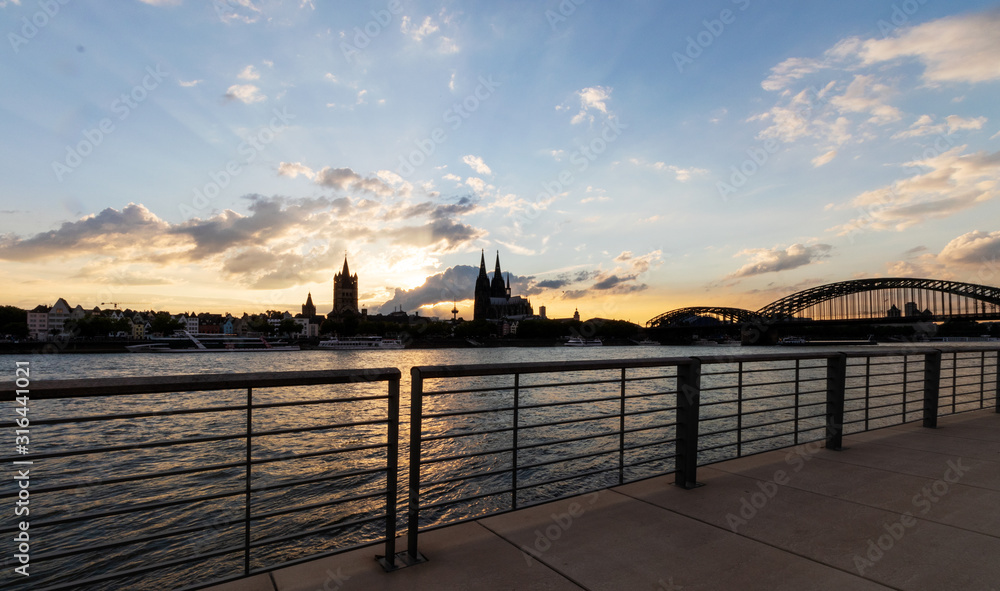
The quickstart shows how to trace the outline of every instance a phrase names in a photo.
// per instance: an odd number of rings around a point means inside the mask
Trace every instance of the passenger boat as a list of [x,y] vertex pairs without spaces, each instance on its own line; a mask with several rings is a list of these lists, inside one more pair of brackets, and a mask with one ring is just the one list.
[[565,346],[580,347],[598,346],[602,346],[603,342],[599,339],[585,339],[581,337],[571,337],[566,341]]
[[134,353],[197,353],[220,352],[253,352],[296,351],[301,348],[297,345],[289,345],[282,343],[269,343],[265,338],[239,337],[224,335],[194,335],[186,331],[181,331],[183,337],[177,338],[164,337],[148,344],[126,346],[127,350]]
[[321,341],[318,346],[321,349],[346,350],[400,349],[404,348],[402,341],[397,338],[387,338],[379,336],[355,336],[353,337],[337,337],[327,340]]

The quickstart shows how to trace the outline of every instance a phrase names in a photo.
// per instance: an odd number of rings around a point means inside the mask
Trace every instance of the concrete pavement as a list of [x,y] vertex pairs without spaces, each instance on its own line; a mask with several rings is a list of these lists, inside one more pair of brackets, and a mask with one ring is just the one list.
[[844,590],[1000,590],[1000,416],[987,410],[940,418],[938,430],[910,424],[845,437],[843,451],[828,451],[815,443],[701,467],[698,480],[706,485],[691,491],[675,488],[669,475],[421,534],[420,549],[429,562],[386,574],[373,559],[381,547],[365,548],[215,587],[211,591],[301,591],[497,589],[585,590]]

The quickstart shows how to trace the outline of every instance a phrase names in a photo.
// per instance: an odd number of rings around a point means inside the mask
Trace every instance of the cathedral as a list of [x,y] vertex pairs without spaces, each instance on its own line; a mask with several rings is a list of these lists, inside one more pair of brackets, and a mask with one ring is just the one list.
[[492,280],[487,275],[484,251],[481,255],[481,264],[475,287],[474,320],[486,320],[496,322],[504,320],[520,320],[533,315],[533,310],[529,300],[520,296],[511,296],[509,273],[505,284],[501,269],[498,252],[497,255],[495,269]]
[[342,271],[334,276],[333,283],[333,307],[332,314],[339,315],[350,313],[359,314],[358,297],[358,276],[356,273],[352,276],[349,269],[346,255]]

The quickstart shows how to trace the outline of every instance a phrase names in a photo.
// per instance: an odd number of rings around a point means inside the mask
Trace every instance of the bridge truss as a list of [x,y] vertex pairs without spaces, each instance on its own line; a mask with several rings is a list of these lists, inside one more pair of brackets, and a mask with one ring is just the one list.
[[1000,288],[954,281],[912,278],[878,278],[845,281],[813,287],[782,298],[754,312],[737,308],[713,307],[689,307],[663,313],[646,322],[647,326],[674,326],[693,323],[695,317],[710,317],[727,324],[737,324],[757,319],[829,321],[839,320],[920,319],[944,320],[961,318],[970,319],[1000,319]]

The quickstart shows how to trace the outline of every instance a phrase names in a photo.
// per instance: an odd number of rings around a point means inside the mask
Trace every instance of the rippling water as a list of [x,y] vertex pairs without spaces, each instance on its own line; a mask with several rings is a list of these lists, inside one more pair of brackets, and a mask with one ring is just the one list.
[[[583,348],[555,347],[378,351],[309,351],[260,353],[40,355],[8,358],[11,378],[15,361],[30,361],[32,383],[59,379],[398,367],[403,373],[401,409],[403,442],[407,441],[409,371],[411,366],[748,354],[776,351],[772,348],[674,347],[617,347]],[[238,489],[244,472],[241,467],[117,486],[89,486],[116,478],[237,461],[246,456],[243,439],[172,447],[167,458],[155,448],[50,459],[33,466],[33,485],[50,487],[73,483],[77,486],[33,498],[31,518],[40,521],[175,498],[180,490],[186,498]],[[185,528],[205,519],[219,522],[204,540],[194,540],[196,550],[208,551],[242,542],[242,525],[224,525],[225,520],[242,515],[244,498],[237,496],[50,528],[32,547],[33,556],[91,545],[166,528]],[[242,432],[245,427],[244,413],[219,413],[42,426],[32,429],[32,452],[38,453]],[[32,420],[240,403],[246,391],[33,401],[30,412]],[[143,542],[99,555],[92,553],[38,565],[31,587],[48,578],[82,577],[151,561],[166,561],[191,550],[191,538]],[[384,442],[384,427],[355,427],[336,431],[255,438],[254,459],[327,449]],[[261,493],[254,497],[254,514],[376,491],[385,486],[385,474],[366,474],[346,480]],[[368,451],[261,464],[254,470],[254,486],[269,485],[307,474],[331,474],[384,464],[384,451]],[[368,500],[265,518],[255,523],[254,540],[377,514],[383,508]],[[489,471],[510,468],[510,454],[434,465],[427,476],[446,469],[483,471],[485,478],[426,488],[427,499],[440,500],[504,488],[509,477],[489,477]],[[255,430],[302,427],[314,420],[344,422],[322,407],[308,406],[254,411]],[[157,587],[167,588],[240,569],[242,557],[222,557],[158,574]],[[255,401],[284,401],[385,392],[385,384],[352,384],[348,393],[341,387],[306,387],[281,391],[254,389]],[[253,565],[259,567],[331,547],[328,537],[316,536],[291,543],[277,543],[255,550]],[[510,424],[510,413],[425,422],[425,432],[455,433]],[[509,432],[492,436],[453,439],[425,448],[430,456],[501,447],[510,437]],[[566,428],[525,429],[521,445],[615,428],[606,420]],[[615,451],[618,443],[605,437],[567,446],[563,451],[544,448],[519,456],[522,464],[544,460],[556,452]],[[501,496],[430,514],[430,522],[440,522],[495,509],[511,499]],[[618,392],[614,383],[549,394],[543,389],[530,392],[522,402],[557,400],[559,396],[599,396]],[[384,402],[368,402],[334,411],[355,420],[378,417],[384,410]],[[528,492],[522,502],[559,495],[582,483],[570,482]],[[503,404],[488,392],[464,401],[428,401],[424,412],[438,405]],[[349,527],[345,537],[354,543],[378,539],[377,526]],[[572,417],[572,406],[536,420],[525,410],[521,424]],[[732,415],[736,405],[705,408],[704,417]],[[617,402],[591,404],[589,414],[613,414]],[[149,579],[94,588],[133,588],[148,586]],[[524,472],[525,483],[549,477],[549,471]],[[664,431],[644,432],[636,441],[663,439]],[[601,457],[584,460],[577,468],[600,467]],[[640,388],[670,390],[673,386],[651,381]],[[721,419],[711,430],[734,427],[735,419]],[[9,481],[0,485],[4,499],[16,493]],[[10,557],[0,586],[11,584]],[[639,402],[638,409],[655,407],[653,400]],[[401,466],[406,466],[406,445],[401,446]],[[15,580],[16,588],[29,588],[23,581]],[[650,468],[663,469],[663,461]]]

